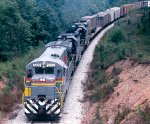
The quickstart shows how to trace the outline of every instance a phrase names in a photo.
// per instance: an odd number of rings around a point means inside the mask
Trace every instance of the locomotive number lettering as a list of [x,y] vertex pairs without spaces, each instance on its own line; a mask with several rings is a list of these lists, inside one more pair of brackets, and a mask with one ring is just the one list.
[[33,63],[33,67],[55,67],[56,66],[55,63],[43,64]]
[[42,67],[42,64],[34,63],[33,62],[33,67]]
[[51,64],[47,64],[46,67],[55,67],[55,63],[49,63]]

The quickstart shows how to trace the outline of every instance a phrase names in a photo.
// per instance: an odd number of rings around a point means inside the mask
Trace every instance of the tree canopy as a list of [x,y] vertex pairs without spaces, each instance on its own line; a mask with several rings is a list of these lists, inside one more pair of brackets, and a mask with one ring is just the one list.
[[[11,59],[17,56],[21,56],[29,51],[30,48],[38,46],[41,44],[50,42],[56,38],[58,34],[70,26],[75,22],[79,20],[82,16],[87,15],[95,14],[96,12],[104,10],[104,9],[109,7],[114,4],[117,3],[117,0],[62,0],[1,0],[0,3],[0,61],[6,61]],[[120,0],[119,4],[123,3],[125,3]]]

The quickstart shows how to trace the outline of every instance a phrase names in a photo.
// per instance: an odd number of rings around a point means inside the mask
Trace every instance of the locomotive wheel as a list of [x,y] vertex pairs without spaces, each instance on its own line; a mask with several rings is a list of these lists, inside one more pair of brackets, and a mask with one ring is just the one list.
[[55,114],[51,115],[50,119],[52,120],[50,121],[54,121],[59,119],[60,117],[60,112],[59,114]]
[[26,115],[26,116],[29,122],[30,121],[31,121],[35,119],[35,117],[34,116],[30,114],[31,115]]

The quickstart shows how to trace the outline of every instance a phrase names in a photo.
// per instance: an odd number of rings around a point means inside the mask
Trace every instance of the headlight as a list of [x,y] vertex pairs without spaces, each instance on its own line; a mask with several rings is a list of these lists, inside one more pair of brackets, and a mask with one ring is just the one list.
[[24,93],[25,96],[31,96],[32,92],[32,89],[27,87],[26,86]]

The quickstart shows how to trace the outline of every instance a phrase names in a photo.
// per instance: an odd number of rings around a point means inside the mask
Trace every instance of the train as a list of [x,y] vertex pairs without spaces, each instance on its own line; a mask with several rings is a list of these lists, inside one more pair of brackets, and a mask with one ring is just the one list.
[[110,24],[121,18],[125,16],[132,11],[140,8],[150,6],[149,1],[141,1],[143,2],[138,2],[130,4],[126,4],[119,7],[114,7],[90,16],[85,16],[81,18],[79,22],[76,23],[68,29],[58,36],[57,40],[49,43],[45,45],[45,50],[42,55],[27,64],[26,69],[26,74],[24,80],[24,91],[22,97],[22,101],[24,112],[28,119],[33,119],[38,117],[51,118],[55,119],[59,117],[61,113],[64,103],[66,95],[68,91],[71,80],[76,68],[80,61],[84,52],[90,43],[92,38],[96,36],[96,34]]

